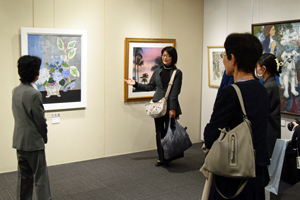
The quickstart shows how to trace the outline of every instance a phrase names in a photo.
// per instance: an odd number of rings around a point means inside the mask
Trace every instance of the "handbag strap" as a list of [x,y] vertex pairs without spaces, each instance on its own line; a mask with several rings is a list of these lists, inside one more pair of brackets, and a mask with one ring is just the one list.
[[168,85],[167,91],[165,97],[166,101],[167,100],[172,86],[173,84],[173,83],[177,69],[175,69],[172,74],[170,81]]
[[[213,182],[215,187],[218,193],[225,199],[232,199],[238,196],[242,191],[248,182],[248,179],[244,180],[241,180],[241,182],[237,191],[233,196],[229,197],[224,196],[221,192],[217,186],[215,178],[214,177]],[[236,84],[231,84],[235,90],[238,97],[243,114],[244,119],[247,118],[246,112],[245,110],[244,103],[241,92],[239,88]]]
[[217,191],[220,195],[221,196],[225,199],[232,199],[238,196],[242,191],[248,182],[248,179],[243,181],[242,179],[241,182],[237,191],[233,196],[229,197],[224,196],[218,188],[215,180],[215,176],[214,175],[213,182],[215,187]]
[[250,132],[251,132],[251,139],[253,135],[252,134],[251,123],[248,118],[246,112],[244,105],[243,97],[242,96],[241,92],[239,88],[236,84],[231,84],[235,90],[239,100],[241,108],[243,113],[243,117],[244,121],[248,124]]
[[243,116],[247,118],[246,112],[245,109],[243,100],[241,92],[239,88],[236,84],[231,84],[235,90],[236,92],[241,106],[243,114],[245,115]]

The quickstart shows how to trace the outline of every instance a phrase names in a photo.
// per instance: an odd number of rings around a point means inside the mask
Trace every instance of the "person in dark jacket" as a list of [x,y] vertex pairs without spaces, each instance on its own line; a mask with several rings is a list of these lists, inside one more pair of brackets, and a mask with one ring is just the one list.
[[52,199],[51,197],[48,173],[45,154],[45,145],[47,142],[47,127],[42,98],[42,94],[38,91],[34,82],[38,80],[39,76],[39,71],[41,63],[41,59],[37,57],[25,55],[18,59],[18,72],[19,73],[21,84],[13,89],[12,104],[12,110],[14,118],[13,148],[17,150],[18,170],[17,199],[32,199],[33,191],[33,187],[34,185],[37,199],[46,200]]
[[234,83],[234,79],[232,75],[227,75],[226,73],[226,69],[223,74],[219,89],[218,88],[218,92],[223,88],[226,86]]
[[278,61],[278,59],[273,54],[269,53],[264,53],[260,58],[257,64],[257,67],[255,71],[257,78],[263,80],[263,84],[266,89],[268,93],[270,105],[270,114],[268,119],[267,138],[267,145],[269,156],[271,159],[276,140],[281,138],[281,114],[280,105],[281,107],[280,98],[280,90],[278,82],[276,80],[275,75],[280,76],[281,70],[283,63]]
[[[265,171],[270,162],[266,146],[266,142],[267,122],[269,114],[269,103],[267,91],[260,82],[254,79],[253,75],[257,62],[261,55],[263,50],[260,41],[254,36],[248,33],[234,33],[227,36],[224,44],[225,50],[225,54],[223,60],[226,70],[226,75],[233,75],[235,84],[240,88],[243,99],[244,105],[248,118],[252,125],[253,145],[256,153],[255,162],[256,177],[249,179],[245,187],[239,195],[233,199],[256,200],[265,199],[264,181]],[[213,111],[209,122],[204,129],[204,139],[206,148],[210,149],[219,136],[220,132],[219,128],[228,128],[232,130],[243,121],[243,113],[235,90],[231,85],[227,85],[218,92]],[[215,184],[212,184],[209,196],[209,200],[214,200],[225,199],[219,194],[221,193],[227,197],[231,197],[237,192],[242,180],[215,175]]]
[[[124,80],[127,84],[135,87],[136,89],[146,91],[151,91],[155,89],[155,92],[153,98],[153,102],[157,102],[164,97],[167,90],[170,79],[172,74],[175,69],[177,70],[175,76],[173,83],[167,102],[167,112],[165,116],[159,118],[155,118],[156,139],[158,156],[159,157],[156,163],[156,166],[169,165],[171,160],[164,159],[163,150],[161,144],[161,139],[165,137],[168,127],[169,123],[169,119],[171,119],[171,127],[174,123],[173,119],[178,117],[182,114],[180,106],[178,99],[181,89],[182,83],[182,71],[175,66],[177,62],[177,50],[173,47],[169,46],[162,49],[161,53],[163,65],[154,71],[150,80],[148,84],[141,84],[130,78],[128,80]],[[183,154],[176,157],[182,157]]]

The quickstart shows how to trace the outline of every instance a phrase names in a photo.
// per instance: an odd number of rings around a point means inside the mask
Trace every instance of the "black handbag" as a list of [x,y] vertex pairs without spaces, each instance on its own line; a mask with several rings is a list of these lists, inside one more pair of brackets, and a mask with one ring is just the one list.
[[172,130],[170,126],[171,122],[170,118],[169,122],[168,130],[166,136],[162,139],[161,140],[161,144],[164,151],[164,158],[168,160],[172,159],[181,154],[190,147],[192,146],[192,143],[186,130],[188,128],[184,128],[178,123],[176,119],[174,119],[175,121],[175,129]]
[[296,148],[293,148],[293,141],[289,141],[289,142],[286,147],[284,160],[282,168],[281,179],[282,180],[285,182],[293,185],[300,181],[300,171],[297,167],[297,156],[299,155]]

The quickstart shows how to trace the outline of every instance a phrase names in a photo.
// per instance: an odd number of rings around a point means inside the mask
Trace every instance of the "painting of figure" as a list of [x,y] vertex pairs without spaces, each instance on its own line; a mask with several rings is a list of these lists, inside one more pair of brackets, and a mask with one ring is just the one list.
[[300,31],[300,21],[287,21],[283,22],[275,22],[256,24],[252,24],[252,34],[254,35],[262,42],[264,53],[271,53],[275,55],[280,61],[284,63],[282,67],[282,73],[280,74],[280,78],[276,77],[281,89],[281,109],[282,113],[300,115],[300,99],[299,95],[300,91],[299,83],[300,73]]

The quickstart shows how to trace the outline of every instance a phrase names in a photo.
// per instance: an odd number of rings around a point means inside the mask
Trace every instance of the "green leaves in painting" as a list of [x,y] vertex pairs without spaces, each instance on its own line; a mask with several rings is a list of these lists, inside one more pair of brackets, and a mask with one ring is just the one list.
[[67,49],[71,49],[74,48],[77,42],[78,41],[72,41],[68,43],[67,48]]
[[62,86],[64,86],[66,81],[63,79],[59,81],[59,84]]
[[64,50],[65,49],[64,46],[64,41],[63,43],[62,39],[58,38],[57,41],[57,45],[60,50]]
[[71,50],[70,51],[68,54],[69,59],[71,59],[75,57],[77,48],[74,48]]
[[44,68],[40,70],[40,74],[39,78],[36,82],[38,88],[45,86],[49,87],[58,86],[59,82],[59,89],[63,86],[65,92],[74,88],[75,88],[75,84],[77,79],[71,80],[71,76],[75,77],[79,77],[80,73],[78,69],[70,64],[70,59],[72,59],[76,56],[77,50],[76,46],[78,41],[73,40],[69,42],[66,47],[65,39],[58,37],[56,42],[58,49],[63,51],[63,55],[52,55],[50,60],[45,63]]
[[50,85],[48,81],[46,81],[45,84],[45,86],[50,87]]
[[55,71],[55,67],[51,67],[51,73],[54,73]]
[[75,81],[76,80],[73,80],[71,81],[64,86],[64,89],[68,87],[69,85]]
[[71,66],[70,68],[70,72],[72,76],[77,77],[81,76],[80,75],[79,71],[78,70],[75,66]]

